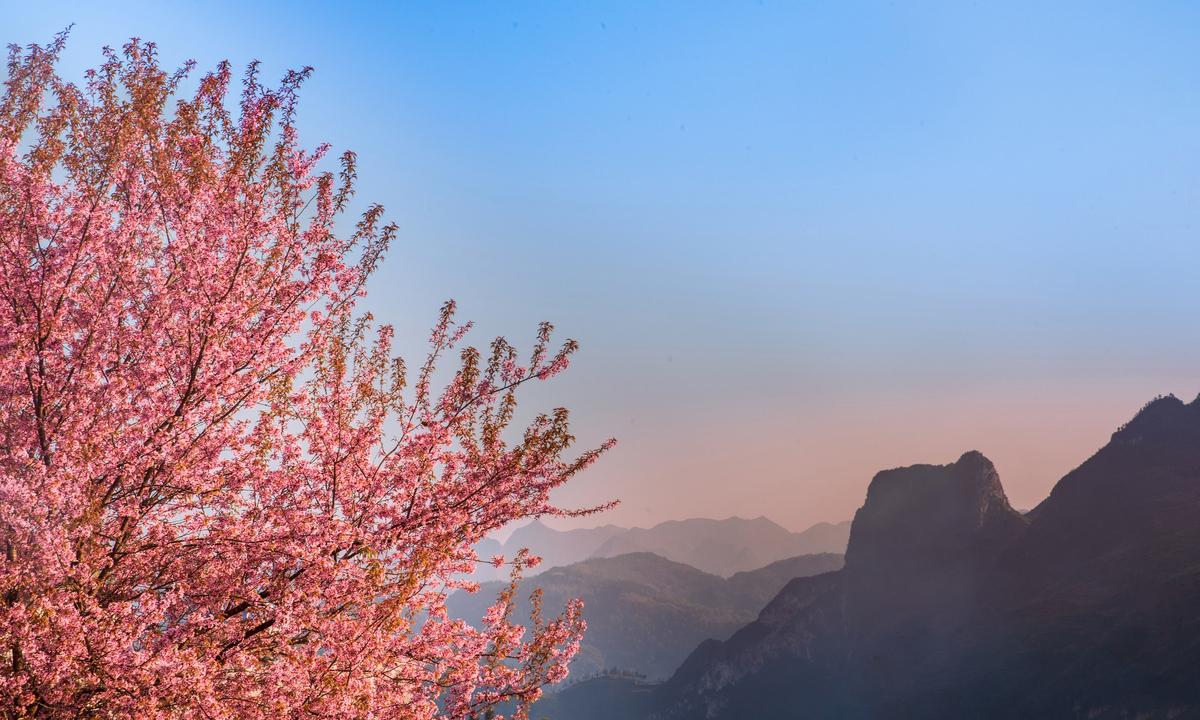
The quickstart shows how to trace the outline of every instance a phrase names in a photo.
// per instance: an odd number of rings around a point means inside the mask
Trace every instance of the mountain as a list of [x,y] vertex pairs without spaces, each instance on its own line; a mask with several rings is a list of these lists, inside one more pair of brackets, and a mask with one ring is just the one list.
[[948,466],[921,465],[879,472],[870,483],[864,504],[856,513],[846,556],[849,570],[843,574],[850,618],[866,639],[883,632],[933,632],[922,627],[926,618],[935,618],[937,627],[944,627],[949,617],[971,607],[999,556],[1028,527],[1029,521],[1009,505],[994,465],[981,454],[972,450]]
[[[753,571],[737,573],[726,579],[650,553],[637,553],[608,558],[598,558],[548,570],[523,583],[521,596],[527,598],[534,588],[542,589],[546,610],[563,607],[569,598],[585,597],[584,617],[589,625],[579,655],[571,668],[576,677],[615,667],[657,678],[667,678],[698,643],[710,637],[725,638],[754,617],[760,608],[794,577],[827,572],[842,567],[842,555],[832,554],[809,555],[782,560]],[[505,583],[484,583],[478,593],[455,592],[446,603],[453,617],[478,622]],[[516,617],[528,617],[531,608],[527,600],[518,606]]]
[[[610,684],[613,691],[631,687],[619,701],[622,720],[685,718],[776,718],[944,719],[1059,718],[1181,720],[1200,718],[1200,398],[1188,405],[1171,396],[1152,401],[1103,448],[1060,481],[1046,500],[1023,516],[1009,506],[993,466],[975,451],[946,466],[921,465],[878,473],[854,521],[842,570],[790,581],[751,621],[727,639],[702,642],[667,682],[657,686]],[[574,702],[590,691],[581,683],[544,701],[559,720],[610,719]]]
[[[595,528],[557,531],[538,520],[519,528],[502,544],[489,537],[475,545],[477,555],[484,561],[499,553],[510,559],[523,547],[544,560],[539,568],[527,573],[533,575],[553,567],[569,565],[592,557],[605,558],[631,553],[648,552],[689,565],[711,574],[728,577],[738,572],[757,569],[776,561],[801,555],[845,552],[850,530],[850,521],[835,524],[819,523],[800,533],[791,532],[764,517],[749,520],[734,517],[723,520],[697,519],[664,522],[649,528],[626,528],[610,525]],[[482,564],[471,578],[477,581],[507,580],[507,568],[495,569]]]
[[651,552],[666,558],[691,565],[708,573],[728,577],[736,572],[755,569],[781,559],[807,554],[844,552],[849,534],[849,521],[837,524],[820,523],[800,533],[790,532],[765,517],[750,520],[735,517],[722,520],[698,519],[665,522],[648,529],[634,528],[612,537],[593,553],[592,557],[609,557],[636,552]]
[[[681,716],[703,716],[720,707],[751,707],[766,713],[821,712],[813,717],[853,717],[864,704],[889,702],[892,690],[904,687],[909,662],[924,662],[950,639],[952,630],[973,617],[974,600],[987,585],[990,570],[1003,552],[1027,527],[1027,521],[1008,504],[993,464],[978,452],[968,452],[952,465],[921,465],[879,472],[871,482],[863,505],[855,516],[843,571],[790,582],[762,611],[756,621],[734,634],[728,642],[702,644],[670,681],[667,691],[677,697],[672,708]],[[791,685],[802,692],[778,691]]]
[[534,521],[515,530],[503,544],[491,538],[486,538],[474,546],[478,557],[483,561],[470,578],[480,582],[509,579],[509,569],[505,567],[497,569],[486,564],[487,560],[496,555],[504,555],[507,560],[513,557],[523,548],[527,548],[543,560],[537,568],[526,571],[526,575],[533,576],[550,568],[568,565],[588,558],[613,537],[629,531],[625,528],[609,524],[601,527],[560,531],[552,529],[539,520]]
[[[997,674],[985,687],[1019,712],[1061,712],[1070,696],[1085,698],[1084,711],[1101,720],[1123,716],[1193,718],[1200,716],[1200,397],[1188,405],[1170,396],[1152,401],[1101,450],[1058,483],[1047,499],[1030,512],[1031,527],[1001,558],[991,596],[984,599],[990,616],[981,641],[1003,661],[983,670]],[[1011,624],[1017,632],[1003,632]]]

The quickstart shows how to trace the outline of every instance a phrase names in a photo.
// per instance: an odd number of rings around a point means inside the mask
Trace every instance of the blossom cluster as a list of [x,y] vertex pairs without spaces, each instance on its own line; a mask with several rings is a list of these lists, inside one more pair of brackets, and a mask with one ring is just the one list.
[[[298,88],[309,70],[290,73],[278,88],[263,87],[252,64],[236,97],[227,63],[201,78],[193,95],[177,99],[193,68],[162,70],[153,45],[132,41],[76,86],[55,74],[62,37],[50,47],[12,48],[0,111],[0,620],[0,717],[311,718],[464,718],[511,699],[520,717],[545,684],[560,681],[585,629],[579,601],[549,621],[536,614],[530,633],[511,618],[520,570],[537,559],[513,558],[514,580],[477,629],[447,616],[444,601],[478,562],[471,545],[515,518],[568,513],[550,504],[549,492],[589,465],[612,443],[564,460],[572,441],[565,409],[538,416],[515,443],[509,437],[519,387],[565,370],[575,344],[550,352],[550,325],[542,326],[527,366],[502,338],[485,353],[463,345],[466,330],[447,303],[432,334],[429,356],[413,377],[391,351],[392,331],[353,309],[396,230],[373,205],[345,236],[336,230],[354,191],[355,157],[342,155],[340,173],[318,172],[328,149],[300,150],[293,122]],[[435,366],[455,352],[459,367],[445,387],[434,387]]]

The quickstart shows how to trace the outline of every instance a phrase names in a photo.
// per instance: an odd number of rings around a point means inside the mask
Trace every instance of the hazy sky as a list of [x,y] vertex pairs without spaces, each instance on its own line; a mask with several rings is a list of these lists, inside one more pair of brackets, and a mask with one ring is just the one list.
[[975,448],[995,461],[1013,504],[1030,508],[1156,393],[1192,398],[1200,389],[1200,5],[1192,2],[815,2],[768,0],[645,2],[37,2],[0,0],[0,41],[43,42],[75,22],[63,70],[76,77],[132,35],[157,42],[167,63],[261,60],[268,78],[307,64],[317,72],[301,93],[304,140],[359,153],[359,201],[381,201],[403,229],[367,303],[380,320],[396,324],[406,355],[416,356],[443,300],[457,298],[463,317],[478,320],[477,343],[497,334],[523,341],[543,318],[583,345],[571,371],[527,396],[530,410],[569,406],[581,445],[617,436],[619,447],[557,497],[575,507],[619,497],[623,506],[591,521],[638,525],[687,517],[767,516],[792,529],[851,518],[876,470],[920,462],[944,464]]

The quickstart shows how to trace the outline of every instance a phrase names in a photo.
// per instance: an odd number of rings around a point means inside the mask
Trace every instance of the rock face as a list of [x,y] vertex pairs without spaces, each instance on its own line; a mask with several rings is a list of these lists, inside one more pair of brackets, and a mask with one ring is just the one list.
[[675,698],[674,714],[703,716],[749,705],[774,713],[795,713],[790,698],[774,689],[781,684],[804,689],[805,708],[824,713],[849,713],[868,697],[884,695],[904,677],[903,669],[916,658],[926,659],[944,639],[947,631],[968,619],[992,567],[1003,552],[1027,527],[1027,520],[1009,506],[993,464],[978,452],[968,452],[952,465],[921,465],[879,472],[869,486],[867,497],[853,522],[843,571],[793,580],[762,611],[757,620],[724,643],[711,642],[699,647],[669,682],[667,693]]
[[998,557],[1026,528],[1029,522],[1009,505],[993,463],[974,450],[947,466],[920,465],[877,473],[870,485],[864,504],[854,517],[843,580],[848,597],[848,611],[864,641],[878,632],[912,631],[911,624],[926,625],[925,619],[944,626],[947,614],[956,617],[970,608]]
[[956,463],[944,466],[922,465],[884,471],[877,474],[869,486],[865,502],[855,515],[846,554],[848,572],[867,578],[910,583],[932,573],[958,572],[996,559],[1003,550],[1027,526],[1027,520],[1009,505],[993,464],[978,451],[963,454]]
[[[1188,405],[1169,396],[1152,401],[1101,450],[1061,480],[1043,503],[1023,517],[1009,506],[992,463],[975,451],[946,466],[925,465],[879,472],[854,520],[843,570],[791,581],[751,622],[725,642],[702,642],[669,681],[622,718],[797,718],[928,719],[1087,718],[1091,720],[1184,720],[1200,718],[1200,399]],[[564,703],[556,716],[563,720],[576,717]]]

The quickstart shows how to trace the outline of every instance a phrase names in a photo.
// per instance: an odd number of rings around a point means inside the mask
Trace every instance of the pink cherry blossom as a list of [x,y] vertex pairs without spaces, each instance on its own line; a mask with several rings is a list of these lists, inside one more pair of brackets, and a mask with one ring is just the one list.
[[[510,521],[533,516],[582,514],[553,507],[547,494],[592,463],[611,443],[564,460],[573,441],[563,408],[537,417],[515,443],[508,437],[519,387],[565,370],[575,342],[550,353],[550,325],[542,325],[528,366],[502,338],[485,353],[462,345],[469,325],[456,323],[454,303],[446,303],[433,330],[429,355],[414,373],[391,353],[392,331],[353,309],[396,230],[372,204],[347,234],[337,224],[352,197],[356,157],[343,154],[339,173],[319,172],[329,148],[299,149],[294,124],[297,90],[310,70],[289,73],[277,89],[264,88],[252,64],[236,98],[228,63],[202,78],[190,96],[177,95],[192,67],[169,73],[159,66],[153,44],[132,41],[76,86],[55,74],[63,37],[49,47],[12,48],[0,111],[0,534],[0,716],[7,718],[465,718],[508,698],[527,704],[564,675],[584,629],[578,600],[547,621],[538,602],[529,634],[511,617],[525,553],[513,560],[513,579],[477,629],[447,616],[447,592],[478,585],[459,579],[478,562],[471,545]],[[455,352],[459,368],[443,388],[434,384],[435,366]]]

